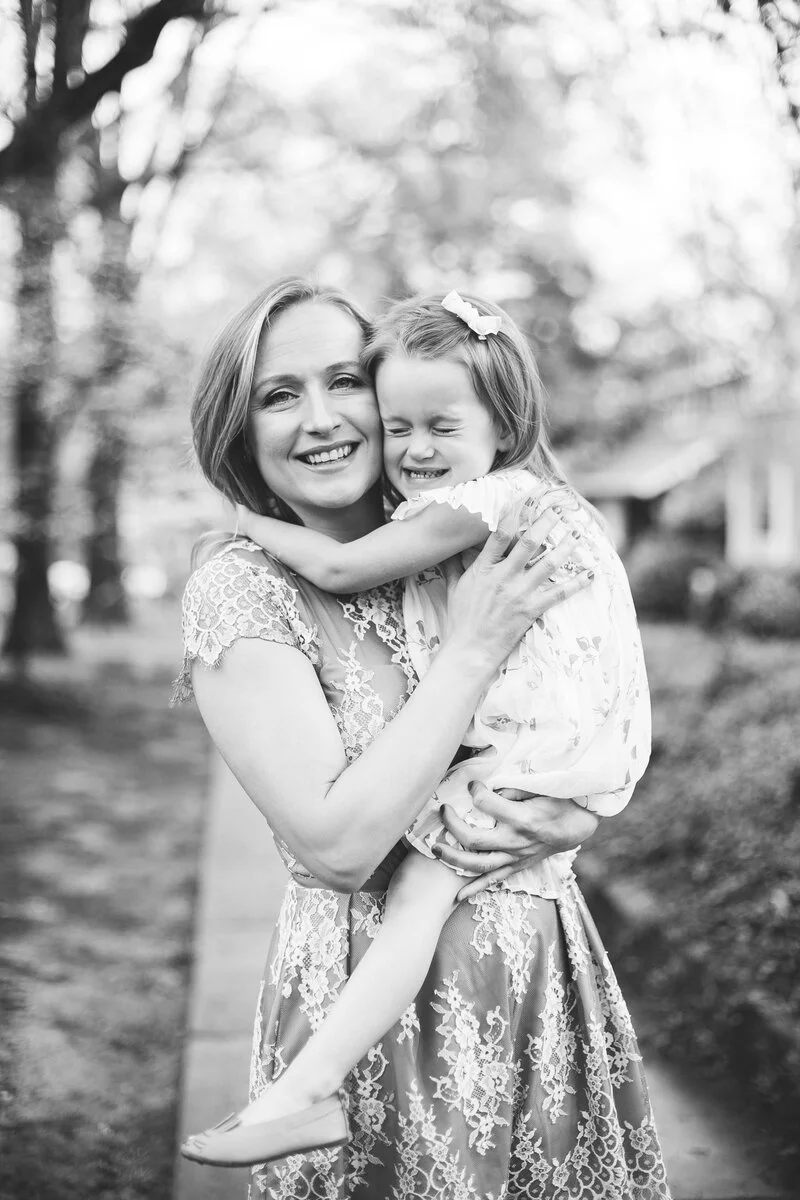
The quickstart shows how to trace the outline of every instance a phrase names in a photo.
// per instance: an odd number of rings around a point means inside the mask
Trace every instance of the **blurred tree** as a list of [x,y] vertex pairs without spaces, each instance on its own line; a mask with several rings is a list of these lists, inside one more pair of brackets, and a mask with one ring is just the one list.
[[47,406],[47,390],[52,381],[56,336],[53,307],[52,252],[63,231],[58,194],[59,174],[69,149],[71,133],[87,123],[103,98],[119,91],[127,74],[150,60],[163,29],[176,18],[207,19],[211,12],[204,0],[161,0],[143,9],[122,4],[102,14],[103,33],[116,41],[116,50],[103,65],[87,73],[85,66],[88,40],[93,33],[90,0],[67,0],[54,6],[38,0],[18,0],[23,89],[8,114],[13,125],[7,143],[0,151],[0,184],[6,201],[19,218],[20,246],[17,264],[17,312],[20,325],[13,390],[14,460],[18,483],[14,537],[17,559],[14,601],[2,648],[21,667],[33,651],[64,652],[63,638],[55,620],[47,580],[57,430]]
[[[240,32],[217,54],[215,87],[193,88],[196,53],[212,28],[219,28],[218,20],[188,27],[174,59],[172,82],[159,94],[160,117],[146,141],[140,133],[137,142],[141,166],[134,178],[122,173],[121,158],[125,148],[129,115],[119,107],[110,121],[86,129],[83,159],[89,167],[90,186],[87,204],[99,218],[100,249],[90,273],[97,317],[98,368],[88,394],[88,411],[93,431],[93,446],[86,479],[90,502],[90,529],[85,543],[90,587],[83,608],[84,619],[107,624],[124,623],[128,618],[120,540],[120,496],[131,428],[145,406],[158,402],[164,394],[163,385],[142,360],[153,352],[145,349],[136,306],[139,280],[154,252],[176,187],[211,134],[229,96],[235,73],[237,54],[248,34],[249,22],[241,22]],[[157,182],[161,198],[156,212],[142,210],[141,197]],[[134,255],[131,248],[146,221],[149,226],[145,249]],[[141,201],[126,220],[122,209],[130,188]]]
[[[773,41],[775,49],[775,65],[779,81],[785,92],[788,113],[794,123],[800,128],[800,87],[797,76],[797,67],[800,60],[800,3],[794,0],[756,0],[758,19]],[[739,0],[717,0],[718,7],[726,16],[740,20],[748,20],[750,15]]]

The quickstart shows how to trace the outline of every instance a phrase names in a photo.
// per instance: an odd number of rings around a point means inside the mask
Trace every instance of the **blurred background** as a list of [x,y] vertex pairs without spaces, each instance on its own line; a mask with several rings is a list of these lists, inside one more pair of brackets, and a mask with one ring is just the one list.
[[[620,970],[659,1011],[651,1033],[658,1048],[742,1079],[784,1133],[774,1161],[789,1161],[800,1111],[800,871],[800,378],[800,69],[796,58],[800,5],[788,0],[290,0],[3,0],[0,13],[0,734],[5,849],[0,851],[7,1041],[0,1054],[17,1146],[2,1195],[62,1195],[166,1195],[206,773],[205,740],[195,714],[164,707],[180,655],[177,609],[193,539],[225,516],[191,460],[188,420],[192,381],[213,333],[258,289],[282,273],[305,273],[348,290],[371,311],[417,291],[465,289],[503,304],[530,336],[549,393],[551,437],[573,480],[606,514],[628,567],[643,626],[655,704],[654,761],[629,812],[592,843],[593,880],[624,878],[653,896],[668,932],[649,960],[636,929],[621,930]],[[36,1126],[46,1120],[65,1158],[59,1186],[40,1162]]]

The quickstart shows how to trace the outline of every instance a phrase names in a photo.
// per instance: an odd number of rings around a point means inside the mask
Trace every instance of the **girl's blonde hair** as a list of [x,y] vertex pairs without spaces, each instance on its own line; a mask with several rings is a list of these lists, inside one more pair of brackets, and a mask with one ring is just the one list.
[[397,303],[379,320],[362,356],[362,363],[374,381],[381,363],[397,351],[424,360],[448,359],[463,363],[469,372],[475,393],[491,414],[499,434],[510,438],[510,448],[499,453],[492,469],[523,467],[545,479],[562,484],[566,481],[548,440],[545,425],[545,397],[536,362],[526,338],[504,310],[489,302],[470,296],[462,297],[484,316],[496,316],[503,320],[500,331],[481,340],[463,320],[442,307],[441,296],[429,296]]
[[[286,277],[260,292],[231,319],[216,338],[202,366],[191,409],[191,421],[194,449],[203,474],[212,486],[233,503],[241,503],[256,512],[273,515],[297,524],[297,517],[269,488],[263,479],[248,442],[250,403],[257,352],[262,335],[276,318],[296,305],[309,302],[333,305],[351,316],[368,340],[374,327],[364,311],[352,300],[336,288],[320,286],[303,277]],[[193,566],[210,555],[215,547],[229,540],[231,535],[210,534],[202,538],[193,551]]]

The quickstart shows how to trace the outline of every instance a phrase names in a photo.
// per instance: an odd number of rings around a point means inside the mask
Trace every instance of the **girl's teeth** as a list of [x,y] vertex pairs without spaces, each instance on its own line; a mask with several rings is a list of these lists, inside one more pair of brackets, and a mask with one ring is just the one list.
[[308,454],[304,456],[310,464],[315,465],[340,459],[347,457],[352,453],[353,445],[340,447],[332,450]]

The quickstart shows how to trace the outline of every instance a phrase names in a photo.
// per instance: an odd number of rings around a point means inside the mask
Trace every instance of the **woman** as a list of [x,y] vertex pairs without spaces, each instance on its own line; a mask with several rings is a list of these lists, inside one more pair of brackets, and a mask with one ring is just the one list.
[[[268,819],[292,874],[267,967],[256,1026],[252,1086],[258,1093],[285,1067],[320,1020],[373,935],[400,838],[446,771],[486,684],[532,620],[532,587],[550,571],[547,561],[526,572],[545,532],[512,548],[494,537],[459,592],[450,631],[430,671],[415,691],[399,618],[400,591],[394,584],[348,598],[327,597],[245,542],[211,559],[190,579],[185,600],[186,673],[213,739],[246,790]],[[668,1193],[630,1018],[575,885],[562,902],[547,901],[502,889],[479,892],[460,905],[445,927],[424,990],[399,1023],[353,1072],[348,1090],[354,1139],[344,1151],[323,1150],[281,1161],[255,1173],[256,1193],[277,1197],[349,1197],[355,1200],[545,1196],[666,1197]],[[348,540],[369,531],[383,520],[380,428],[372,390],[358,363],[369,322],[345,296],[291,279],[257,298],[223,332],[207,363],[193,411],[195,443],[206,477],[229,498]],[[454,818],[448,824],[466,848],[447,852],[454,865],[504,874],[555,850],[574,846],[593,831],[596,819],[576,806],[557,820],[544,799],[513,803],[485,794],[481,803],[500,823],[476,837]]]

